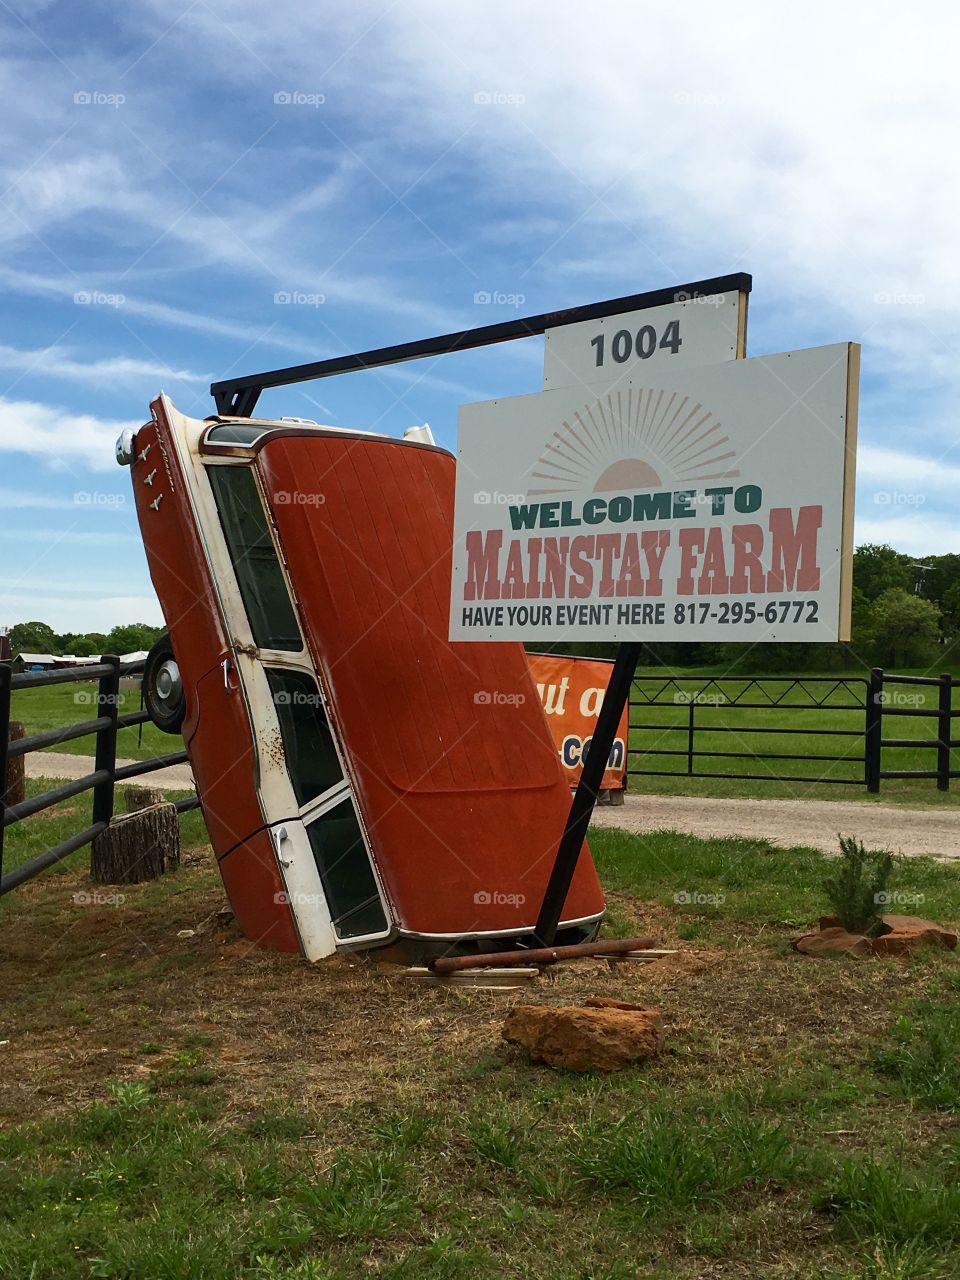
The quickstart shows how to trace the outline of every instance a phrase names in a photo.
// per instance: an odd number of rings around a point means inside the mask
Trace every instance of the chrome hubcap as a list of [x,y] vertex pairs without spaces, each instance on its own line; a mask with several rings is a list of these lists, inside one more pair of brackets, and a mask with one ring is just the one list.
[[167,659],[158,668],[155,675],[154,686],[158,700],[166,709],[173,710],[178,704],[181,696],[182,686],[179,670],[176,661],[172,659]]

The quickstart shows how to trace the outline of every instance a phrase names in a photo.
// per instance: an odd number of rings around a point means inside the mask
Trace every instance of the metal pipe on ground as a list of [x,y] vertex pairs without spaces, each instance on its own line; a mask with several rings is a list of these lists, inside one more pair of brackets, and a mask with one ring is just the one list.
[[657,941],[649,936],[628,939],[612,939],[554,947],[523,949],[466,956],[450,956],[440,957],[429,963],[429,968],[438,975],[479,968],[508,966],[520,964],[549,964],[568,959],[619,954],[654,949]]

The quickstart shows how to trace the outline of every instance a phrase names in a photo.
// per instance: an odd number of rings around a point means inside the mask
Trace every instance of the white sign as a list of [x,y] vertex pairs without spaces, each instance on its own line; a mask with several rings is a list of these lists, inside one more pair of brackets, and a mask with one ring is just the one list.
[[859,346],[843,344],[632,379],[618,390],[575,387],[460,407],[450,636],[452,640],[831,641],[848,636]]
[[543,389],[579,386],[623,386],[631,378],[650,376],[649,371],[700,366],[742,357],[744,352],[747,293],[733,292],[693,297],[678,292],[676,301],[656,307],[550,329],[546,331]]

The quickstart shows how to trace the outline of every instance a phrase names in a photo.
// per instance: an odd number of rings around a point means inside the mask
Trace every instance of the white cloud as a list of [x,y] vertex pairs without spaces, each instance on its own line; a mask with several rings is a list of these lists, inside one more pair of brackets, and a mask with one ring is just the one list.
[[136,622],[143,622],[156,626],[163,625],[162,612],[154,595],[97,595],[94,589],[87,599],[71,599],[63,595],[53,594],[46,596],[21,593],[0,593],[0,605],[4,609],[4,625],[13,625],[17,622],[39,619],[48,622],[57,632],[109,632],[114,626]]
[[20,509],[59,510],[75,511],[75,504],[72,498],[59,498],[45,494],[0,487],[0,511]]
[[27,453],[38,458],[57,470],[75,471],[80,470],[111,471],[116,468],[114,448],[117,438],[124,428],[139,428],[142,419],[104,420],[93,416],[30,401],[14,401],[0,397],[0,451]]
[[45,349],[26,350],[0,344],[0,368],[16,370],[24,374],[41,375],[105,387],[110,383],[142,384],[145,379],[155,386],[170,380],[204,383],[211,381],[211,376],[184,369],[171,368],[159,362],[119,355],[105,358],[82,358],[76,350],[55,345]]
[[932,499],[939,497],[952,499],[960,487],[960,465],[951,464],[936,454],[925,455],[876,446],[867,444],[858,447],[857,472],[858,485],[866,491],[879,488],[904,490],[909,489]]

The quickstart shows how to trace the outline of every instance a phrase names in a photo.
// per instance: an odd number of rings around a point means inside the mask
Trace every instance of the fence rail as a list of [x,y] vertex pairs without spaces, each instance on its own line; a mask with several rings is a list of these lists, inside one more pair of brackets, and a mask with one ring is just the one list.
[[[696,677],[636,675],[630,697],[628,775],[767,781],[865,787],[869,793],[878,793],[883,779],[936,779],[938,789],[945,791],[960,772],[951,767],[951,751],[960,747],[951,727],[960,710],[953,707],[953,691],[960,681],[947,673],[937,676],[900,676],[875,667],[867,677]],[[936,721],[935,737],[884,737],[884,717],[890,715]],[[884,751],[896,749],[936,751],[936,768],[883,768]],[[769,751],[749,739],[770,735],[836,741],[835,752],[789,750],[790,742],[774,744]],[[708,761],[751,761],[772,766],[763,771],[739,772],[703,768]],[[703,735],[736,734],[739,739],[729,751],[703,741]],[[800,761],[823,767],[819,773],[781,772],[777,765]],[[897,693],[900,686],[938,691],[932,706],[925,705],[926,695]],[[768,723],[758,723],[760,713],[743,723],[730,712],[767,713]],[[653,719],[654,714],[670,708],[681,717],[673,720]],[[670,761],[683,762],[683,768],[647,767]],[[836,712],[845,723],[820,723]],[[786,721],[784,712],[804,723]],[[845,738],[852,750],[841,750]],[[780,712],[778,722],[768,722]]]
[[[188,761],[184,750],[118,767],[115,759],[118,730],[148,722],[149,714],[142,710],[119,714],[120,678],[142,674],[144,662],[121,664],[117,657],[105,656],[100,663],[43,672],[13,673],[9,665],[0,663],[0,884],[0,897],[87,845],[108,826],[114,814],[115,783]],[[98,679],[96,705],[99,713],[95,718],[10,741],[11,695],[18,690],[43,686],[83,682]],[[96,747],[92,771],[83,776],[12,805],[6,803],[7,760],[90,735],[96,735]],[[18,822],[88,790],[93,792],[91,823],[86,827],[3,876],[4,835],[7,829]],[[199,807],[199,800],[195,796],[175,803],[179,813]]]

